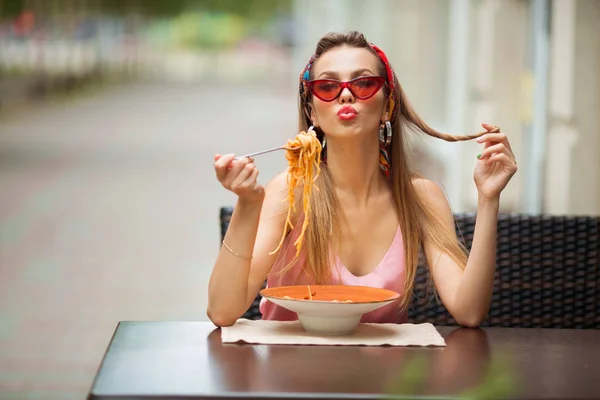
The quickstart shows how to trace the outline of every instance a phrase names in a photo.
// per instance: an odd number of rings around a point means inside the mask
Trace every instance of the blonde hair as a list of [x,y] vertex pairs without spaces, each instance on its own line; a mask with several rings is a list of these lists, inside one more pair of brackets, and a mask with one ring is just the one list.
[[[405,308],[410,301],[419,258],[419,252],[424,241],[428,241],[443,252],[447,252],[463,269],[467,261],[467,251],[446,228],[443,221],[432,211],[418,194],[413,184],[413,179],[420,177],[409,169],[405,149],[405,134],[407,130],[415,130],[446,141],[459,141],[472,139],[481,135],[454,136],[439,132],[428,126],[416,113],[411,106],[398,80],[394,76],[396,105],[398,109],[391,121],[393,133],[393,138],[389,148],[390,168],[389,181],[392,193],[393,204],[399,218],[399,225],[402,232],[405,255],[406,280],[400,303],[400,308]],[[311,214],[307,218],[309,219],[302,250],[305,255],[304,271],[315,280],[317,284],[326,284],[330,279],[331,238],[339,229],[338,203],[331,176],[326,164],[321,163],[321,172],[315,183],[319,189],[312,191],[310,199]],[[316,47],[315,61],[326,52],[334,48],[345,45],[369,50],[380,59],[360,32],[350,32],[346,34],[338,33],[331,33],[321,38]],[[306,131],[311,122],[308,118],[310,105],[300,98],[299,111],[299,131]],[[279,272],[283,273],[292,267],[297,258],[295,258]],[[380,76],[386,76],[385,65],[380,62]],[[317,130],[318,139],[322,142],[325,137],[321,131]],[[389,95],[389,89],[386,84],[383,88],[387,99]],[[303,209],[296,206],[297,211]]]

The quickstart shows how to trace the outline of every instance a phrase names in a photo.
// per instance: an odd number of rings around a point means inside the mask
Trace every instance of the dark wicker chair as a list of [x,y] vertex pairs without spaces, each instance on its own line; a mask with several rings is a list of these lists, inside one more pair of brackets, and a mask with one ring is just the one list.
[[[497,266],[494,291],[489,315],[481,326],[510,327],[600,329],[600,217],[581,216],[577,217],[538,215],[500,214],[498,223]],[[409,306],[409,320],[415,323],[428,322],[440,326],[457,324],[445,308],[434,296],[434,292],[428,287],[429,273],[421,256],[414,287],[414,296]],[[456,229],[459,237],[469,250],[471,246],[475,222],[475,214],[455,214]],[[228,206],[220,209],[221,239],[225,235],[233,209]],[[260,319],[261,315],[258,309],[259,296],[242,318]]]

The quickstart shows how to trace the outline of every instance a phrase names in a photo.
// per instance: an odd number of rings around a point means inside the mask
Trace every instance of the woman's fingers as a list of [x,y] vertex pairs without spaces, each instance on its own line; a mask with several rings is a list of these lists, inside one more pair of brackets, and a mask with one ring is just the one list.
[[251,163],[247,163],[233,179],[230,185],[232,191],[236,191],[240,189],[247,189],[249,185],[248,181],[256,167]]
[[488,147],[483,150],[480,157],[479,158],[480,160],[484,160],[495,154],[501,153],[506,154],[512,156],[512,153],[506,148],[504,144],[500,143],[496,144]]
[[217,154],[215,157],[215,161],[214,166],[217,177],[218,180],[222,182],[225,178],[227,174],[229,165],[231,164],[235,157],[235,154],[230,154],[221,156]]
[[230,187],[232,183],[238,176],[249,162],[248,158],[243,158],[241,159],[232,161],[230,167],[227,172],[223,180],[222,179],[222,184],[226,187]]
[[496,153],[488,158],[486,161],[486,164],[499,163],[505,166],[514,171],[516,171],[517,167],[517,165],[515,161],[506,154],[504,153]]

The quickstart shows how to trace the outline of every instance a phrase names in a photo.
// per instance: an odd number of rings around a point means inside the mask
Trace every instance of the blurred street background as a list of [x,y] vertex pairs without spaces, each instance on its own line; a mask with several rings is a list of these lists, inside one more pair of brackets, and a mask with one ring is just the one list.
[[[86,395],[118,320],[206,320],[207,283],[219,246],[218,207],[236,202],[215,180],[212,163],[215,152],[243,154],[281,145],[297,133],[297,78],[319,38],[328,31],[358,30],[384,49],[415,108],[433,127],[451,134],[479,133],[482,122],[498,125],[508,134],[520,168],[502,196],[502,212],[600,215],[600,0],[0,0],[0,399],[81,399]],[[472,178],[476,156],[482,149],[475,143],[447,143],[415,135],[410,138],[412,161],[416,169],[443,186],[455,212],[476,210],[476,191]],[[285,156],[276,152],[256,159],[264,184],[285,166]]]

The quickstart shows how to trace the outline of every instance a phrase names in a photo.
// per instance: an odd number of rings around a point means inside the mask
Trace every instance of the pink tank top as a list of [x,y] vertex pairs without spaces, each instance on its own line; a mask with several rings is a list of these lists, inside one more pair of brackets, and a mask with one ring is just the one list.
[[[345,267],[337,255],[333,255],[333,264],[331,268],[332,284],[354,285],[375,287],[388,289],[403,294],[405,279],[405,264],[402,231],[398,228],[392,243],[383,258],[375,269],[369,274],[362,276],[355,276]],[[302,268],[306,255],[301,254],[293,267],[282,275],[277,273],[292,260],[296,250],[294,243],[299,234],[302,221],[300,220],[284,241],[283,245],[270,273],[267,278],[267,287],[314,284],[314,280],[303,273]],[[398,301],[363,315],[361,322],[382,323],[402,323],[407,322],[407,312],[401,313],[398,305]],[[297,314],[262,298],[260,302],[260,310],[262,314],[262,319],[267,320],[292,321],[297,319]]]

